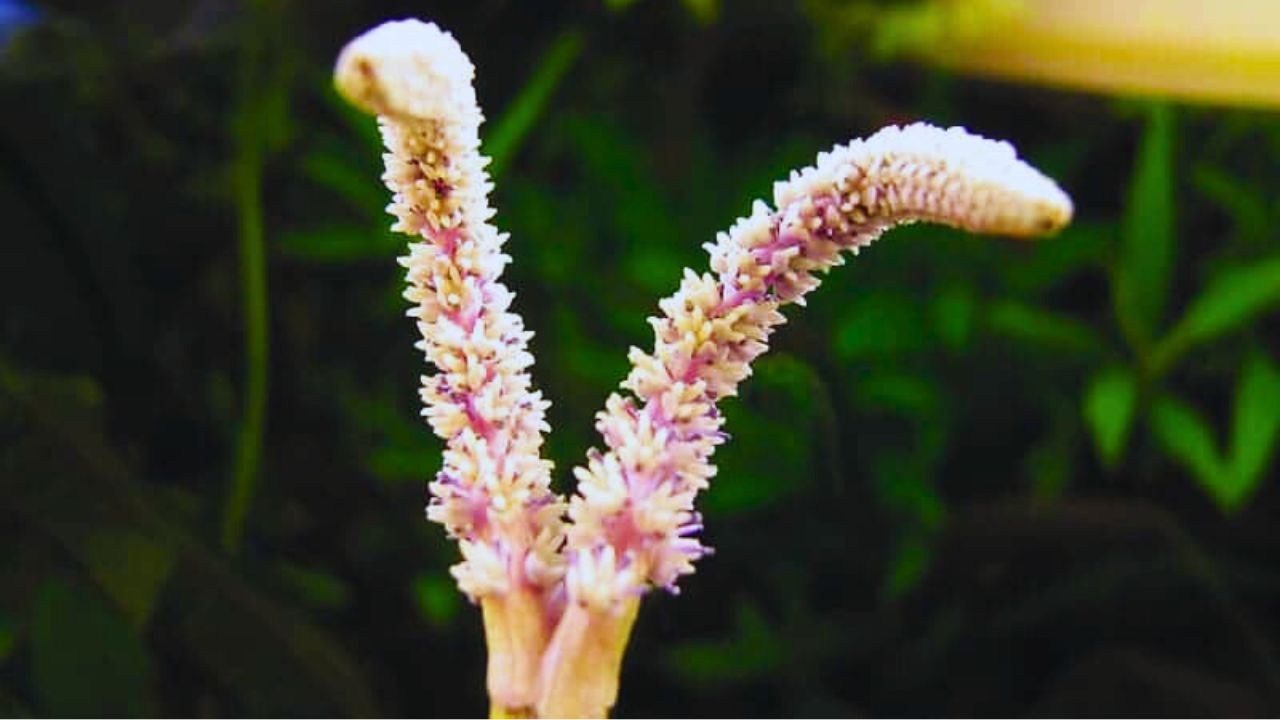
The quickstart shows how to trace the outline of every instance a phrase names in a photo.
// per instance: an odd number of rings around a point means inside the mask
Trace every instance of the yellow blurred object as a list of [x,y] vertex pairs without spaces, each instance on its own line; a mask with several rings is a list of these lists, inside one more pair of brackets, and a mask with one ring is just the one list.
[[[1004,7],[1005,12],[987,14],[990,20],[977,31],[953,32],[923,51],[925,59],[962,72],[1031,81],[1052,85],[1124,94],[1168,96],[1181,99],[1253,106],[1280,106],[1280,0],[1022,0]],[[990,6],[990,0],[936,0],[953,14],[968,6]]]

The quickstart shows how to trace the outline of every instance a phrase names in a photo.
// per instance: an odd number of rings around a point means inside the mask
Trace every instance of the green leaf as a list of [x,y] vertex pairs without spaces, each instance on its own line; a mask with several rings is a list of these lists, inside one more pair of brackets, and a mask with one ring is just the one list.
[[934,482],[935,453],[931,453],[927,447],[916,447],[913,452],[882,450],[873,462],[878,504],[906,519],[910,524],[919,528],[931,530],[939,528],[945,520],[947,511],[945,501]]
[[1280,427],[1280,372],[1260,353],[1249,358],[1242,371],[1236,394],[1230,466],[1233,483],[1231,499],[1233,505],[1241,503],[1254,492],[1274,454]]
[[1072,438],[1065,423],[1054,423],[1065,427],[1053,429],[1050,434],[1036,442],[1028,451],[1024,459],[1024,468],[1029,478],[1032,500],[1040,504],[1050,504],[1061,500],[1074,474],[1074,461],[1075,455],[1071,444]]
[[887,292],[873,292],[848,302],[837,321],[833,344],[836,355],[843,360],[910,353],[928,346],[929,342],[923,309],[911,298],[901,293]]
[[[351,145],[352,135],[359,144],[362,157],[373,158],[380,157],[384,147],[382,138],[375,119],[362,110],[356,108],[337,92],[328,74],[323,74],[324,80],[319,91],[321,97],[338,118],[342,120],[349,132],[342,140],[342,146]],[[376,166],[371,164],[371,169]]]
[[437,463],[440,450],[424,438],[423,442],[400,444],[388,441],[370,450],[366,458],[366,466],[378,479],[390,485],[401,484],[422,484],[424,469],[430,467]]
[[591,231],[585,226],[588,219],[573,206],[582,199],[572,196],[567,196],[544,183],[534,181],[517,175],[509,178],[502,186],[502,204],[504,221],[512,231],[513,249],[508,252],[519,256],[521,265],[532,273],[541,282],[557,289],[578,288],[582,282],[588,247],[594,244],[590,239]]
[[1158,355],[1166,365],[1176,356],[1192,345],[1206,342],[1241,328],[1265,312],[1280,304],[1280,256],[1274,256],[1245,265],[1232,268],[1219,273],[1191,303],[1185,315],[1162,344]]
[[176,559],[175,548],[128,528],[112,529],[99,528],[91,532],[85,544],[83,560],[94,578],[103,590],[123,612],[134,628],[140,630],[145,627],[151,616],[158,598],[172,574]]
[[935,331],[944,345],[953,350],[961,350],[968,346],[971,339],[976,314],[977,302],[973,288],[969,285],[953,285],[942,289],[935,295],[931,307]]
[[933,49],[948,44],[964,44],[997,31],[1012,17],[1016,17],[1018,3],[1003,2],[999,0],[970,0],[966,2],[949,2],[945,0],[927,0],[923,2],[901,3],[843,3],[841,7],[866,9],[874,19],[871,47],[872,56],[877,59],[890,59],[901,54],[930,54]]
[[435,628],[447,627],[457,615],[461,605],[460,594],[454,581],[448,575],[423,573],[418,575],[413,582],[412,591],[421,616],[428,625]]
[[1073,479],[1077,476],[1076,469],[1078,465],[1077,452],[1082,429],[1079,419],[1079,408],[1071,395],[1054,393],[1045,399],[1044,417],[1047,422],[1047,427],[1028,449],[1023,459],[1023,468],[1029,482],[1030,498],[1033,505],[1046,507],[1062,500]]
[[1177,138],[1174,110],[1168,105],[1161,103],[1150,106],[1138,152],[1122,225],[1120,253],[1116,276],[1115,301],[1119,322],[1130,342],[1140,349],[1147,346],[1161,323],[1168,298],[1175,244],[1174,225],[1174,149]]
[[720,453],[721,475],[727,481],[715,484],[706,496],[702,507],[709,515],[750,511],[773,504],[802,490],[806,480],[812,477],[816,451],[817,403],[821,385],[814,369],[794,356],[779,354],[763,358],[756,365],[754,376],[739,400],[725,404],[726,428],[734,439]]
[[[571,117],[564,121],[559,135],[570,143],[571,161],[581,174],[577,180],[595,199],[594,203],[576,203],[566,206],[576,212],[588,214],[596,223],[595,234],[610,236],[608,243],[618,249],[624,279],[644,289],[646,293],[667,293],[679,277],[678,268],[692,265],[699,259],[695,245],[669,242],[655,242],[655,238],[672,238],[684,235],[677,223],[677,216],[668,208],[671,199],[666,186],[660,182],[653,164],[653,152],[617,121],[601,117],[585,118]],[[614,312],[612,319],[624,317]]]
[[574,349],[562,356],[567,375],[590,387],[606,388],[615,384],[618,377],[625,375],[627,371],[625,356],[614,348],[604,346],[598,335],[590,332],[584,326],[582,314],[572,310],[564,304],[556,304],[550,335],[558,347]]
[[879,21],[875,26],[871,41],[871,55],[877,60],[888,60],[904,53],[917,52],[942,42],[947,29],[945,9],[937,3],[921,3],[899,4],[887,7],[877,14]]
[[351,590],[343,580],[332,573],[322,569],[282,562],[277,565],[276,570],[279,581],[306,605],[325,610],[336,610],[349,606],[351,601]]
[[935,377],[891,371],[882,371],[865,374],[853,382],[854,402],[861,407],[891,411],[912,418],[933,418],[941,414],[944,401],[943,389]]
[[1131,370],[1120,367],[1113,367],[1104,370],[1094,377],[1085,393],[1083,411],[1085,421],[1092,434],[1099,457],[1107,468],[1114,468],[1122,458],[1135,415],[1137,396],[1137,384]]
[[906,531],[898,540],[882,587],[882,593],[888,600],[896,600],[901,598],[919,585],[924,578],[932,562],[933,552],[933,544],[930,534],[917,528]]
[[996,269],[1006,286],[1013,292],[1025,294],[1044,292],[1075,274],[1093,266],[1099,266],[1115,239],[1117,231],[1113,223],[1092,223],[1085,221],[1070,225],[1057,235],[1039,240],[1021,255],[1007,258]]
[[1195,410],[1171,395],[1165,395],[1156,400],[1151,413],[1151,427],[1154,437],[1168,455],[1188,470],[1193,477],[1223,509],[1232,508],[1238,493],[1231,488],[1230,474],[1219,456],[1212,430],[1209,425]]
[[1074,318],[1055,313],[1037,306],[1012,300],[995,302],[987,310],[986,317],[987,325],[992,333],[1026,345],[1056,352],[1065,352],[1074,355],[1085,355],[1096,354],[1104,348],[1104,344],[1092,327]]
[[286,256],[303,260],[330,263],[346,263],[362,260],[392,260],[408,243],[403,237],[397,237],[387,230],[355,226],[330,224],[320,228],[284,233],[277,242],[278,250]]
[[676,276],[673,270],[685,264],[675,248],[655,243],[633,243],[629,248],[622,264],[627,276],[639,286],[652,293],[663,293],[668,292]]
[[1247,242],[1265,241],[1268,237],[1270,221],[1270,206],[1262,185],[1241,180],[1225,170],[1216,167],[1203,165],[1196,168],[1192,176],[1196,189],[1209,200],[1217,205],[1231,217],[1237,236]]
[[689,15],[697,22],[704,25],[715,22],[719,15],[720,9],[720,0],[682,0],[684,6]]
[[681,642],[671,649],[667,656],[667,662],[674,675],[682,681],[696,686],[736,684],[768,675],[778,668],[783,658],[777,638],[771,631],[764,616],[754,604],[744,603],[737,608],[736,627],[733,636],[720,640],[696,640]]
[[124,618],[90,589],[59,578],[51,578],[42,585],[36,596],[30,621],[31,665],[32,683],[37,703],[44,714],[59,716],[129,716],[150,715],[148,698],[151,670],[146,648]]
[[545,110],[552,96],[580,54],[583,46],[582,33],[574,28],[560,34],[542,56],[525,85],[498,118],[485,140],[484,151],[491,157],[490,174],[495,180],[504,174],[523,140]]
[[372,217],[382,217],[389,199],[383,186],[373,180],[377,173],[377,167],[371,163],[356,164],[344,156],[334,152],[317,151],[305,156],[302,165],[303,173],[314,182],[329,189],[350,203],[355,208]]

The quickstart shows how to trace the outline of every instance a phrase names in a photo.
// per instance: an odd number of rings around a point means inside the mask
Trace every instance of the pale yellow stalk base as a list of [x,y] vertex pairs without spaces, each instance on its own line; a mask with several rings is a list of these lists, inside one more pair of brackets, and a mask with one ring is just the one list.
[[488,653],[487,688],[491,702],[491,717],[530,717],[537,698],[540,660],[548,644],[550,632],[545,618],[541,595],[533,588],[526,587],[483,597],[481,601]]
[[503,719],[527,719],[536,717],[534,710],[531,706],[515,707],[509,707],[496,703],[491,704],[489,717],[494,720]]
[[617,697],[621,662],[639,607],[640,598],[634,597],[623,601],[620,606],[599,610],[575,604],[567,608],[558,625],[543,659],[541,685],[536,709],[539,717],[590,718],[606,718]]

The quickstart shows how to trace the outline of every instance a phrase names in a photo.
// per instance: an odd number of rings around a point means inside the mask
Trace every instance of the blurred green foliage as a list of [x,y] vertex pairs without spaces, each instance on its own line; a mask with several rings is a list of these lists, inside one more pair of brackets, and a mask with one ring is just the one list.
[[1109,99],[973,81],[892,60],[913,46],[982,22],[1003,3],[665,0],[392,4],[156,2],[32,5],[0,54],[0,201],[6,220],[0,294],[0,714],[475,715],[484,705],[481,623],[446,574],[457,550],[422,515],[424,485],[438,467],[440,446],[418,416],[417,377],[425,371],[400,296],[399,239],[387,232],[376,129],[329,90],[330,64],[346,39],[383,19],[418,14],[452,29],[475,61],[500,227],[511,232],[508,279],[534,338],[535,380],[553,402],[548,450],[562,485],[594,438],[592,415],[626,372],[625,348],[651,342],[645,319],[685,267],[706,267],[701,247],[782,177],[833,143],[916,117],[1008,139],[1076,197],[1077,222],[1058,237],[1025,245],[921,226],[900,229],[840,269],[780,333],[739,396],[724,403],[732,440],[718,452],[719,476],[702,501],[709,542],[718,548],[675,599],[655,594],[642,614],[624,672],[619,715],[1263,714],[1280,710],[1277,459],[1280,424],[1280,119],[1273,113],[1181,107],[1150,99]]

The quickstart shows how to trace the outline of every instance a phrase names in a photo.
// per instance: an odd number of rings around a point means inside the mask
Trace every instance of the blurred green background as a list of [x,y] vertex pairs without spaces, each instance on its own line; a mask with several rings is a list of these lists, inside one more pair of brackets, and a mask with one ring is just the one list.
[[404,305],[373,123],[344,107],[329,88],[332,63],[345,40],[385,19],[421,16],[452,30],[475,62],[500,228],[512,231],[507,279],[534,338],[535,380],[553,402],[548,449],[561,484],[595,439],[592,416],[625,373],[625,348],[652,342],[645,320],[685,266],[705,268],[704,243],[818,151],[891,123],[923,119],[1009,140],[1076,198],[1077,222],[1057,238],[1025,244],[918,226],[898,230],[833,275],[781,332],[739,397],[725,403],[732,440],[717,453],[721,472],[701,503],[715,548],[677,598],[656,592],[644,606],[625,665],[617,716],[1280,714],[1280,497],[1274,453],[1280,424],[1280,117],[1275,112],[1186,106],[1155,99],[1113,98],[965,78],[904,61],[898,49],[943,39],[921,31],[919,3],[858,0],[637,0],[306,3],[295,0],[177,0],[99,3],[0,1],[0,715],[475,715],[485,711],[481,623],[446,575],[457,551],[423,516],[425,482],[438,470],[440,445],[418,417],[417,378],[424,370]]

